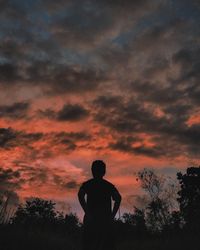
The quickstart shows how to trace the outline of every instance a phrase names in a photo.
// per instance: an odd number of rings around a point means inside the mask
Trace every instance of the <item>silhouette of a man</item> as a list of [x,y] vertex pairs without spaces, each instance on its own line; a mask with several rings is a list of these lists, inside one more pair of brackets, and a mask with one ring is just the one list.
[[[110,250],[114,249],[113,232],[112,226],[114,218],[119,208],[121,200],[121,196],[115,186],[103,178],[106,172],[106,166],[104,162],[100,160],[97,160],[92,163],[92,169],[93,178],[83,183],[79,190],[78,195],[79,201],[85,213],[83,224],[83,250]],[[112,208],[112,199],[115,202]]]

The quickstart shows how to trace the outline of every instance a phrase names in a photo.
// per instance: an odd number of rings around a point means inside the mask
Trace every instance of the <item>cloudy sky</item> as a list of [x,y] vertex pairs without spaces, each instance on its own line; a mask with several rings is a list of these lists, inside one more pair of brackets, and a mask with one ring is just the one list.
[[200,32],[200,0],[90,0],[86,1],[76,0],[0,0],[0,175],[0,191],[11,190],[16,198],[39,197],[56,200],[64,209],[78,210],[76,193],[80,183],[90,177],[90,165],[94,159],[103,159],[107,164],[107,178],[118,187],[124,198],[123,204],[125,207],[128,197],[139,192],[138,184],[135,179],[134,173],[146,167],[154,168],[163,173],[175,176],[176,172],[198,162],[200,150]]

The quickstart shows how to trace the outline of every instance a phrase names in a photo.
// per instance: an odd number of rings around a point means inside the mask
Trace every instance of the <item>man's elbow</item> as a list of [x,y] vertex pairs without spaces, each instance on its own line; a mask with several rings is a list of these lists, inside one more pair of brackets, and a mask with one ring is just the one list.
[[77,196],[78,196],[79,201],[81,201],[83,198],[84,197],[81,191],[79,191]]
[[120,204],[122,199],[121,195],[119,194],[116,200],[117,203]]
[[85,194],[81,188],[78,193],[78,197],[79,201],[83,201],[85,196]]
[[80,189],[77,194],[78,197],[82,196],[81,195]]

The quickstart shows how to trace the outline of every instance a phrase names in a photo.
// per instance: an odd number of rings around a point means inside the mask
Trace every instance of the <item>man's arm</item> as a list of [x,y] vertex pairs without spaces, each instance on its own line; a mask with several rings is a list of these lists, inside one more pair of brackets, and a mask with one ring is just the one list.
[[87,212],[87,205],[85,199],[85,194],[86,194],[83,188],[82,187],[79,189],[78,196],[79,202],[81,206],[85,213]]
[[114,199],[114,204],[112,212],[112,218],[114,219],[120,206],[121,200],[121,196],[117,189],[115,187],[112,194],[113,201]]

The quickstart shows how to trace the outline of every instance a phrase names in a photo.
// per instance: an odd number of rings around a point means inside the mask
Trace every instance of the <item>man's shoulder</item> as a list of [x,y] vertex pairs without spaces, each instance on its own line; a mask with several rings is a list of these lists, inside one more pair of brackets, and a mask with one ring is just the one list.
[[114,185],[112,183],[105,179],[103,179],[104,184],[108,186],[109,187],[114,188]]
[[88,186],[92,184],[93,183],[93,179],[90,179],[82,183],[82,187]]
[[90,179],[82,183],[82,187],[86,188],[94,185],[94,186],[98,185],[102,186],[102,185],[111,189],[115,188],[115,187],[112,183],[105,179],[101,179],[101,180],[100,182],[96,180],[93,178],[91,179]]

